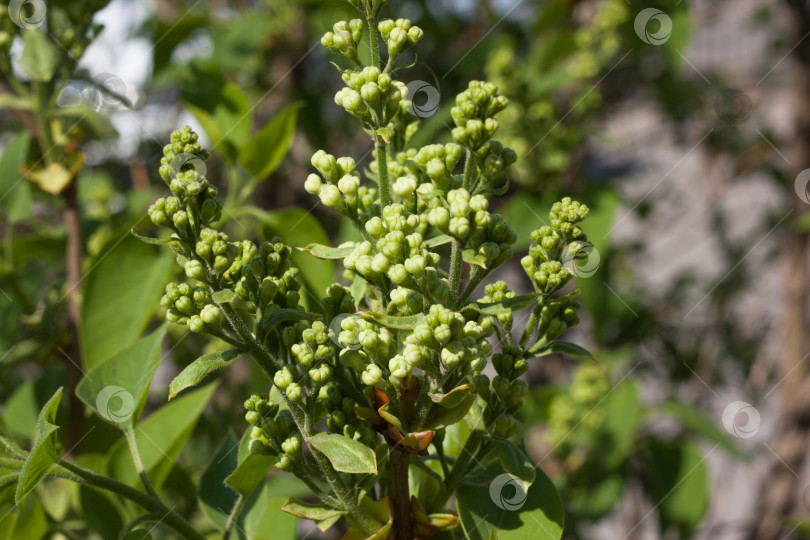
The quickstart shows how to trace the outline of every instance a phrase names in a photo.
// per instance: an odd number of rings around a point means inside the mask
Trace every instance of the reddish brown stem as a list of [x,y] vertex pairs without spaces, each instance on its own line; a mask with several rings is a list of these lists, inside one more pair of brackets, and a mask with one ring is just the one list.
[[397,449],[393,449],[390,454],[391,464],[391,488],[393,511],[393,528],[395,536],[395,540],[413,540],[413,530],[411,518],[411,509],[408,474],[410,454],[400,451]]

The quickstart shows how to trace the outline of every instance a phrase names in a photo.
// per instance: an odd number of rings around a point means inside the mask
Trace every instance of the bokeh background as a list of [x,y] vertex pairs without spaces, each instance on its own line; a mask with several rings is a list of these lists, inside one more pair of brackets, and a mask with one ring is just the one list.
[[[555,482],[566,504],[566,537],[589,539],[758,539],[810,537],[810,316],[808,312],[810,195],[810,2],[802,0],[660,0],[389,0],[388,14],[410,18],[426,31],[410,69],[398,73],[414,94],[414,114],[423,120],[416,145],[449,140],[450,106],[469,80],[487,78],[511,101],[497,137],[519,154],[509,191],[493,203],[519,235],[519,250],[525,250],[554,200],[566,194],[588,203],[592,211],[585,228],[594,249],[578,271],[584,323],[566,338],[593,350],[596,364],[553,355],[534,362],[527,376],[533,390],[522,415],[528,453]],[[13,20],[11,3],[0,20],[0,294],[0,422],[4,431],[23,442],[34,437],[36,413],[57,386],[74,384],[83,367],[104,355],[111,339],[133,339],[163,316],[156,303],[171,271],[170,259],[131,238],[130,228],[149,230],[145,207],[166,190],[157,173],[161,148],[172,130],[189,123],[214,147],[207,176],[223,188],[227,228],[234,237],[281,234],[289,244],[336,243],[354,238],[349,227],[302,189],[312,153],[319,148],[368,164],[371,142],[332,100],[341,83],[318,39],[336,20],[353,16],[346,2],[296,0],[97,1],[25,3],[27,21]],[[20,97],[21,25],[38,26],[37,3],[47,7],[49,40],[64,64],[62,85],[48,105],[65,118],[70,185],[55,187],[35,169],[35,118]],[[214,401],[184,435],[185,452],[167,471],[164,488],[175,495],[178,507],[203,522],[216,510],[196,508],[190,493],[223,440],[245,431],[240,402],[253,390],[263,390],[246,362],[228,371]],[[0,535],[10,538],[114,538],[115,502],[55,483],[23,510],[4,495]],[[65,446],[88,465],[102,460],[116,433],[75,406],[65,419]],[[173,328],[147,409],[165,401],[169,382],[189,361],[219,345]],[[256,167],[241,156],[252,134],[274,120],[290,124],[273,168]],[[250,538],[316,538],[320,533],[270,512],[250,524]],[[306,288],[317,296],[340,275],[331,263],[298,255]],[[300,484],[274,476],[261,496],[269,500],[302,492]],[[519,291],[528,285],[517,258],[498,275]],[[111,338],[97,327],[110,316],[128,330]],[[95,38],[84,41],[66,30],[80,26]]]

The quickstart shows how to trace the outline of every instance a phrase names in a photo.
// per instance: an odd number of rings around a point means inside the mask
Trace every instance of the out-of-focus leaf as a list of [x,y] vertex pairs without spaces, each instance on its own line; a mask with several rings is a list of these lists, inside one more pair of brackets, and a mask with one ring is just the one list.
[[582,347],[574,343],[559,341],[552,341],[536,351],[531,350],[530,353],[533,357],[538,357],[554,353],[562,353],[577,357],[581,357],[593,360],[594,359],[591,353]]
[[[311,213],[299,208],[288,208],[266,212],[261,216],[263,234],[266,240],[276,236],[282,237],[285,243],[294,248],[303,247],[312,243],[329,244],[329,237],[321,224]],[[293,248],[291,256],[291,262],[300,269],[300,275],[308,292],[306,303],[310,311],[314,310],[314,306],[325,293],[326,289],[334,282],[334,263],[329,260],[314,259],[308,254]]]
[[617,466],[626,458],[636,441],[636,436],[644,417],[645,411],[640,402],[637,387],[633,380],[627,379],[616,387],[604,399],[603,404],[605,411],[603,426],[607,439],[601,443],[602,452],[599,457],[609,466]]
[[31,217],[31,196],[29,184],[25,181],[20,173],[20,169],[25,163],[32,138],[28,132],[22,132],[9,142],[0,158],[0,204],[7,213],[10,221],[14,223]]
[[[140,451],[143,465],[156,489],[162,484],[193,430],[196,422],[216,388],[216,384],[212,384],[182,396],[159,409],[137,425],[134,430],[138,447]],[[133,486],[139,482],[137,474],[132,463],[130,452],[125,440],[121,439],[109,450],[106,469],[107,474]]]
[[62,388],[59,388],[41,410],[37,420],[37,437],[20,473],[15,495],[15,501],[18,506],[22,505],[28,495],[45,476],[50,468],[58,459],[56,444],[56,432],[58,428],[55,421],[62,394]]
[[321,521],[346,514],[346,512],[332,508],[322,504],[313,504],[291,497],[286,500],[281,510],[298,517],[315,521]]
[[130,346],[98,364],[83,377],[76,389],[77,396],[104,419],[122,429],[137,423],[145,404],[153,376],[160,363],[162,343],[166,326],[162,326],[151,334],[142,338]]
[[200,478],[198,493],[200,505],[204,512],[220,530],[224,530],[229,513],[236,503],[238,496],[236,492],[225,484],[225,479],[236,469],[238,454],[237,449],[239,442],[230,430]]
[[19,60],[19,65],[33,80],[41,82],[47,82],[51,80],[58,63],[58,52],[44,31],[38,28],[27,28],[23,33],[23,50]]
[[562,503],[552,481],[538,468],[535,480],[527,492],[522,491],[519,485],[512,476],[506,473],[491,478],[490,482],[481,485],[460,487],[457,492],[457,504],[462,526],[467,538],[471,540],[485,540],[492,537],[492,530],[496,530],[498,540],[560,540],[563,529],[563,510]]
[[179,393],[188,388],[199,385],[209,376],[229,366],[232,361],[239,356],[240,352],[234,349],[206,354],[199,358],[185,368],[171,383],[169,393],[169,399],[176,397]]
[[724,449],[734,455],[741,458],[746,457],[746,455],[738,445],[730,438],[728,434],[719,427],[716,422],[699,409],[688,403],[676,400],[672,400],[663,404],[662,408],[664,412],[669,414],[676,418],[686,429],[706,438],[713,442],[718,443]]
[[218,150],[231,164],[236,161],[239,150],[249,138],[252,124],[251,108],[253,105],[247,95],[234,83],[223,81],[221,73],[213,72],[209,69],[200,69],[198,63],[192,64],[193,84],[197,84],[197,88],[184,87],[181,96],[186,106],[198,121],[208,136],[214,149]]
[[491,440],[495,447],[496,453],[504,469],[504,471],[514,476],[520,484],[523,491],[527,491],[536,478],[535,466],[523,450],[510,441],[502,438],[494,437]]
[[695,444],[689,441],[671,441],[649,440],[648,445],[650,461],[647,470],[652,471],[649,479],[651,495],[658,507],[662,532],[674,526],[679,532],[680,537],[690,537],[703,518],[708,508],[709,498],[709,473],[703,453]]
[[351,254],[355,247],[354,243],[337,247],[327,246],[313,243],[303,247],[299,247],[298,250],[309,253],[318,258],[325,259],[342,259]]
[[125,238],[115,240],[99,255],[84,279],[84,291],[82,309],[81,341],[83,366],[89,370],[119,351],[135,342],[151,319],[162,290],[169,276],[172,260],[170,253],[157,254],[154,248],[127,234]]
[[246,170],[252,174],[255,180],[262,180],[275,171],[282,162],[287,153],[295,131],[298,110],[303,106],[303,102],[295,102],[286,107],[274,116],[272,120],[255,135],[240,151],[239,162]]
[[277,459],[275,456],[249,453],[239,464],[234,472],[225,479],[225,483],[234,489],[244,497],[249,497],[258,486],[270,469],[274,466]]
[[105,540],[117,540],[119,533],[123,528],[124,524],[123,518],[118,507],[112,502],[107,494],[85,485],[79,486],[79,499],[83,514],[83,518],[89,527],[96,532]]
[[272,487],[273,481],[265,481],[252,505],[244,511],[244,528],[250,540],[295,540],[297,536],[297,528],[298,518],[280,510],[287,497],[272,495]]

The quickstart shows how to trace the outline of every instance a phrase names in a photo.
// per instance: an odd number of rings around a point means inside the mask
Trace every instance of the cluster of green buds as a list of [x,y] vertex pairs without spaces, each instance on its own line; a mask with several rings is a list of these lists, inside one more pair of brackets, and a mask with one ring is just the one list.
[[610,381],[608,373],[604,366],[594,363],[580,365],[575,371],[571,384],[565,391],[555,396],[551,401],[549,408],[548,428],[546,432],[546,439],[554,446],[556,455],[567,458],[570,465],[576,466],[582,462],[583,456],[576,453],[575,448],[580,454],[597,445],[596,434],[604,422],[605,408],[598,405],[609,391]]
[[171,282],[166,286],[165,293],[161,299],[160,305],[167,309],[167,319],[171,322],[188,325],[189,329],[197,333],[210,333],[215,335],[219,332],[222,322],[221,314],[218,308],[212,304],[210,295],[204,288],[197,286],[193,287],[187,283],[179,283]]
[[357,47],[362,38],[364,27],[363,21],[359,19],[353,19],[349,21],[339,21],[333,25],[333,31],[326,32],[321,39],[321,43],[324,47],[340,54],[358,64],[360,63],[357,53]]
[[498,94],[498,87],[491,83],[479,81],[471,81],[467,89],[456,96],[456,105],[450,111],[456,126],[452,131],[452,136],[455,142],[474,151],[481,149],[492,137],[499,127],[499,123],[494,117],[508,106],[508,98]]
[[378,434],[369,422],[359,417],[356,413],[357,402],[345,395],[337,384],[328,384],[321,389],[318,402],[323,408],[326,414],[326,426],[332,433],[338,433],[360,442],[372,448],[378,440]]
[[521,259],[522,266],[538,291],[548,295],[558,290],[571,279],[572,274],[562,263],[577,259],[579,253],[584,253],[587,237],[577,224],[587,216],[589,210],[587,206],[567,197],[553,205],[549,214],[551,226],[545,226],[532,232],[531,236],[534,243],[529,250],[529,254]]
[[253,394],[244,404],[246,411],[245,418],[247,422],[253,426],[250,434],[249,449],[251,453],[277,456],[276,467],[282,470],[291,471],[296,469],[301,459],[302,443],[302,438],[297,429],[289,410],[280,410],[278,403],[265,398],[258,394]]
[[340,213],[352,219],[357,219],[358,216],[379,213],[379,208],[376,203],[377,195],[376,189],[361,185],[361,179],[354,159],[350,157],[336,158],[321,149],[312,156],[311,162],[321,175],[312,173],[307,177],[304,188],[311,194],[317,195],[325,206],[333,208]]
[[335,103],[370,126],[386,126],[402,110],[407,111],[409,104],[403,101],[407,96],[407,90],[404,83],[392,79],[389,74],[381,72],[379,68],[373,67],[364,67],[360,72],[345,72],[342,77],[347,86],[337,92],[335,96]]
[[477,374],[474,379],[477,393],[487,404],[484,414],[487,420],[494,423],[494,433],[498,436],[507,438],[520,432],[522,428],[522,424],[515,416],[523,405],[523,398],[528,394],[528,384],[523,380],[519,378],[528,368],[523,348],[506,344],[501,351],[492,356],[492,364],[497,374],[492,380],[484,374]]
[[381,35],[386,42],[389,58],[389,63],[391,63],[404,51],[416,45],[422,38],[424,34],[423,30],[417,26],[413,25],[410,20],[401,18],[396,20],[388,19],[384,19],[378,23],[378,29]]
[[388,376],[388,359],[395,354],[397,346],[394,334],[387,328],[357,316],[351,316],[342,319],[340,323],[341,330],[338,336],[338,343],[344,349],[340,352],[339,361],[341,365],[354,371],[358,376],[361,383],[368,387],[384,386]]
[[292,402],[299,402],[303,399],[305,391],[317,396],[317,389],[327,383],[332,378],[335,361],[334,333],[322,321],[315,321],[308,327],[305,323],[300,323],[295,327],[289,327],[284,337],[285,341],[291,341],[292,336],[300,332],[300,339],[291,345],[290,349],[294,362],[286,365],[274,375],[274,383]]

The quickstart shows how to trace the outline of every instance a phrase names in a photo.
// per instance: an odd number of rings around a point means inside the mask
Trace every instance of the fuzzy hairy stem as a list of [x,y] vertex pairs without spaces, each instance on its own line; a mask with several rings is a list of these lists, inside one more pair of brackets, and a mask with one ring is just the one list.
[[385,142],[381,140],[375,129],[374,134],[374,142],[377,155],[378,169],[378,176],[381,204],[381,210],[391,203],[387,158],[387,146]]
[[450,282],[449,286],[448,305],[449,309],[455,309],[459,294],[462,270],[462,246],[460,241],[454,238],[452,242],[451,253],[451,259],[449,273]]

